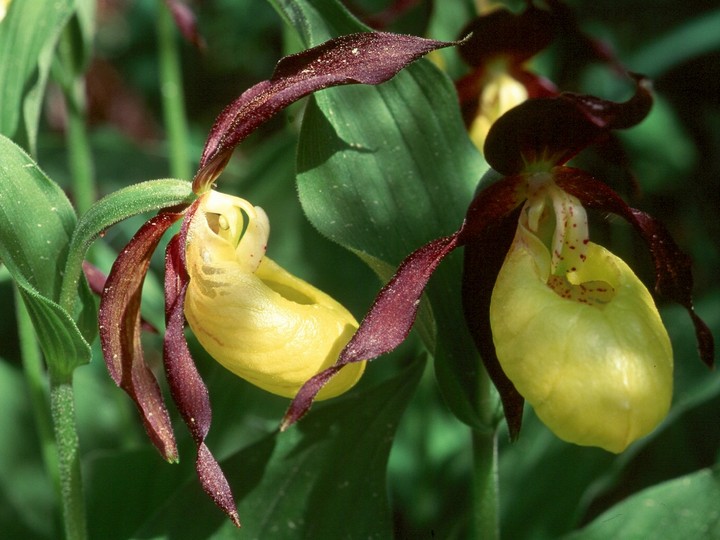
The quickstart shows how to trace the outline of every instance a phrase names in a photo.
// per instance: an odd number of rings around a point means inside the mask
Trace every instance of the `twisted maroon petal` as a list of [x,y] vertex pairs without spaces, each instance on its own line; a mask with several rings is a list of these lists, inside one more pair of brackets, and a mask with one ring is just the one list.
[[578,198],[584,206],[619,215],[629,222],[638,232],[649,248],[654,262],[656,276],[655,289],[657,293],[684,306],[693,320],[701,359],[707,365],[712,367],[714,360],[714,341],[711,331],[694,311],[692,299],[693,278],[692,273],[692,262],[689,256],[680,249],[662,223],[645,213],[630,207],[609,187],[581,170],[563,167],[554,171],[555,181],[560,188]]
[[166,303],[166,329],[163,352],[166,375],[173,399],[197,446],[196,470],[202,487],[220,509],[225,512],[236,526],[240,526],[239,517],[230,486],[219,465],[206,445],[205,440],[211,424],[211,408],[207,389],[192,359],[184,334],[184,301],[189,279],[185,263],[185,249],[188,225],[199,203],[199,199],[189,208],[180,232],[169,242],[166,253],[165,295]]
[[285,429],[297,421],[308,412],[318,392],[344,365],[354,362],[373,359],[392,350],[405,340],[415,320],[423,292],[432,274],[442,260],[458,246],[459,231],[452,235],[434,240],[423,246],[411,254],[402,262],[394,276],[380,291],[371,308],[353,337],[340,354],[336,363],[309,380],[301,387],[286,413],[280,428]]
[[260,125],[290,104],[311,93],[329,87],[348,84],[378,84],[391,78],[406,66],[432,50],[452,45],[455,43],[430,40],[412,36],[378,32],[370,32],[342,36],[300,53],[288,56],[280,60],[271,79],[263,81],[247,90],[219,115],[211,131],[202,154],[199,170],[194,179],[193,190],[197,193],[202,193],[222,171],[230,158],[233,149]]
[[149,437],[165,459],[171,462],[177,461],[177,450],[169,416],[155,377],[144,361],[140,338],[141,320],[140,313],[141,291],[151,258],[162,236],[183,214],[171,212],[162,212],[157,216],[151,219],[138,231],[115,261],[103,289],[98,314],[100,340],[104,358],[109,372],[115,383],[128,393],[136,404]]
[[639,76],[635,76],[637,85],[635,95],[626,102],[618,103],[587,95],[563,93],[556,97],[530,99],[501,116],[491,127],[485,142],[484,154],[488,162],[495,170],[507,175],[520,173],[529,163],[546,162],[555,165],[563,164],[588,146],[601,142],[609,136],[612,130],[628,128],[635,125],[647,116],[652,105],[651,85],[649,81]]

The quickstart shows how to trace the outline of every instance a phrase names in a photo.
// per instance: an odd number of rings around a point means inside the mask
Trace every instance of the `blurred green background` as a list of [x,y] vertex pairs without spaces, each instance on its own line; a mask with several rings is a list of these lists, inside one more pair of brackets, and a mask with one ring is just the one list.
[[[628,0],[569,1],[583,30],[607,43],[629,69],[653,77],[657,100],[651,116],[640,126],[621,135],[632,174],[596,153],[580,156],[577,162],[621,190],[631,204],[661,219],[694,261],[696,310],[720,337],[720,118],[720,9],[715,1]],[[720,377],[699,362],[692,327],[684,309],[660,302],[661,313],[672,338],[677,372],[675,403],[669,417],[657,431],[619,456],[562,443],[537,421],[528,407],[521,439],[512,445],[500,434],[500,475],[501,529],[505,539],[555,539],[586,524],[619,501],[650,486],[717,465],[720,458]],[[162,121],[155,24],[158,3],[150,0],[99,0],[94,59],[88,71],[90,138],[99,196],[139,181],[169,176]],[[76,371],[77,409],[92,534],[96,538],[128,538],[167,499],[194,480],[192,459],[186,458],[179,467],[165,466],[148,444],[131,402],[109,379],[95,343],[93,363]],[[267,210],[273,225],[269,255],[287,268],[333,295],[361,319],[381,284],[358,258],[321,236],[305,219],[294,188],[294,156],[302,109],[298,105],[260,129],[238,149],[223,177],[223,191],[246,198]],[[395,538],[465,538],[469,533],[472,454],[469,430],[446,409],[437,391],[432,370],[427,368],[398,428],[389,461],[388,482]],[[223,107],[252,84],[269,77],[278,58],[297,47],[296,39],[268,3],[258,0],[205,0],[192,3],[208,48],[201,52],[179,38],[191,139],[191,155],[196,164],[210,126]],[[21,366],[15,319],[7,307],[0,323],[0,538],[55,538],[60,531],[51,488],[45,475]],[[276,428],[288,401],[262,393],[240,379],[224,377],[222,370],[191,343],[199,367],[210,387],[215,418],[208,443],[222,459],[259,442]],[[565,89],[624,100],[626,91],[604,65],[583,65],[563,39],[535,59],[533,66]],[[473,14],[470,1],[415,2],[382,29],[453,39]],[[48,177],[69,186],[64,112],[57,88],[50,87],[45,102],[37,156]],[[653,276],[646,250],[625,224],[594,215],[593,230],[649,284]],[[385,361],[373,363],[361,384],[365,389],[400,372],[421,350],[415,337]],[[121,249],[144,219],[138,217],[110,229],[92,255],[103,270],[110,270],[113,250]],[[145,317],[162,326],[161,251],[148,278]],[[368,17],[387,10],[391,1],[357,0],[347,3],[354,12]],[[13,284],[0,268],[0,303],[14,305]],[[707,502],[690,494],[666,515],[703,508]],[[150,363],[160,364],[161,337],[147,334]],[[464,70],[451,49],[442,53],[451,76]],[[190,438],[180,434],[181,455],[193,455]],[[716,538],[720,509],[715,508],[715,529],[707,528],[707,538]],[[671,518],[667,538],[688,537],[681,526],[674,535]]]

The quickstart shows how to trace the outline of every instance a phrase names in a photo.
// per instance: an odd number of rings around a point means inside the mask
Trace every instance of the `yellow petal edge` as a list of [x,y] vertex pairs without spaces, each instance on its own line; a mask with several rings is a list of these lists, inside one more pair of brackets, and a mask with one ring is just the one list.
[[[190,280],[185,301],[185,316],[195,336],[211,356],[230,371],[262,389],[284,397],[294,397],[301,386],[314,375],[335,363],[340,352],[358,327],[357,321],[343,306],[326,294],[288,272],[264,255],[269,233],[269,223],[263,210],[239,198],[212,191],[205,194],[189,227],[186,255]],[[360,378],[365,368],[365,362],[347,364],[320,392],[317,399],[328,399],[348,391]]]
[[521,395],[532,405],[540,419],[561,439],[580,445],[597,446],[616,453],[623,451],[630,443],[652,431],[666,415],[671,403],[673,361],[670,341],[650,294],[630,268],[619,258],[600,246],[589,242],[586,262],[579,271],[568,275],[569,286],[579,290],[587,283],[606,283],[615,290],[609,297],[596,302],[578,301],[577,294],[564,299],[558,290],[549,285],[551,259],[547,247],[520,223],[512,247],[500,272],[492,294],[490,313],[493,338],[500,364]]

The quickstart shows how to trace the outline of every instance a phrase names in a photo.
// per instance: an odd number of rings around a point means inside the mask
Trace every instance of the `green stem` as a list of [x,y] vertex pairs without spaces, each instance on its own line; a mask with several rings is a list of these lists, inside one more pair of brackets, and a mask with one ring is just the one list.
[[57,450],[54,437],[42,357],[38,346],[36,337],[31,320],[21,296],[16,288],[15,300],[16,304],[16,313],[23,369],[28,388],[30,400],[41,449],[41,453],[45,468],[60,501],[60,492],[59,469]]
[[72,384],[72,376],[62,377],[51,377],[50,395],[51,411],[55,429],[55,437],[58,450],[61,495],[65,534],[66,540],[83,540],[87,538],[85,507],[82,484],[79,448],[79,441],[76,427],[74,398]]
[[94,172],[90,144],[85,121],[85,112],[82,97],[81,81],[77,81],[73,88],[74,97],[66,96],[66,100],[68,112],[68,128],[67,133],[70,169],[72,180],[72,188],[77,211],[81,215],[90,208],[95,199]]
[[157,19],[157,30],[159,51],[159,63],[160,87],[163,106],[164,120],[167,133],[171,176],[181,179],[191,179],[191,167],[188,144],[189,139],[187,122],[185,114],[185,104],[179,55],[174,24],[169,8],[163,3],[159,3],[159,11]]
[[70,30],[66,30],[61,40],[58,52],[60,63],[54,67],[54,74],[63,91],[67,112],[67,139],[72,190],[77,211],[81,215],[91,206],[95,199],[94,169],[86,125],[86,113],[84,82],[84,77],[75,75],[79,68],[75,65],[76,51]]
[[500,539],[498,512],[498,466],[497,443],[497,431],[483,432],[473,429],[472,436],[474,459],[473,491],[474,507],[474,538],[485,540]]
[[478,411],[486,429],[472,429],[473,461],[473,500],[474,504],[473,525],[474,538],[485,540],[496,540],[500,538],[498,499],[499,484],[498,479],[498,452],[497,447],[498,403],[495,395],[491,392],[492,384],[487,373],[484,370],[479,382]]

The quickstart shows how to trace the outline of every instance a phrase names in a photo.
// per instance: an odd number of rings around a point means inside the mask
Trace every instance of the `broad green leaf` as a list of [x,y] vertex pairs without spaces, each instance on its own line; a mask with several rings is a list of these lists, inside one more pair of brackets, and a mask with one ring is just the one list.
[[645,490],[616,505],[598,517],[589,525],[580,531],[568,536],[566,540],[604,540],[610,538],[621,540],[643,540],[649,538],[684,538],[711,539],[720,537],[720,508],[718,504],[720,497],[720,472],[716,469],[704,469],[697,472],[659,485]]
[[46,361],[53,375],[61,378],[69,376],[75,368],[90,361],[91,357],[91,351],[90,346],[81,333],[77,325],[67,312],[56,303],[26,285],[22,280],[18,280],[18,284],[22,297],[32,321],[39,343]]
[[0,135],[0,258],[18,281],[22,278],[28,286],[49,299],[58,300],[62,275],[61,270],[67,255],[68,244],[76,222],[74,210],[62,190],[44,174],[24,151],[8,139]]
[[[447,78],[428,62],[418,61],[389,82],[375,88],[355,87],[317,94],[306,110],[298,151],[298,185],[300,198],[308,218],[323,234],[367,259],[371,257],[393,266],[429,240],[454,232],[460,225],[484,165],[483,160],[469,143],[460,119],[454,90]],[[460,302],[460,259],[451,255],[436,272],[428,290],[434,314],[439,324],[436,351],[436,368],[444,396],[458,417],[473,425],[483,424],[476,413],[481,371],[479,361],[463,320]]]
[[[22,112],[26,115],[26,130],[30,136],[36,129],[35,123],[38,117],[52,53],[61,32],[75,8],[74,0],[35,0],[31,1],[15,1],[11,3],[6,17],[0,25],[0,133],[13,138],[19,132]],[[35,144],[31,138],[31,148]]]
[[178,490],[136,536],[143,538],[234,538],[238,537],[283,539],[354,538],[390,538],[392,531],[392,522],[388,507],[385,478],[386,464],[397,424],[418,383],[424,363],[419,360],[393,378],[378,385],[317,406],[311,415],[286,432],[271,434],[220,463],[239,501],[239,511],[243,527],[240,534],[205,496],[195,479]]
[[38,336],[39,342],[49,366],[58,375],[69,374],[76,366],[90,361],[90,348],[71,317],[57,302],[62,276],[61,269],[66,258],[71,234],[75,224],[75,213],[62,190],[43,174],[27,154],[7,138],[0,136],[0,258],[7,267],[19,287]]
[[361,31],[369,31],[370,29],[352,16],[341,3],[334,0],[305,0],[301,1],[287,0],[268,0],[286,22],[295,29],[306,47],[312,47],[336,36]]

